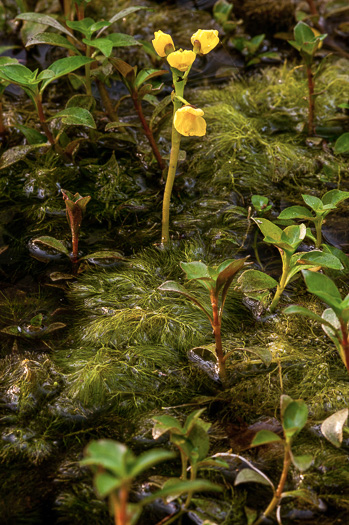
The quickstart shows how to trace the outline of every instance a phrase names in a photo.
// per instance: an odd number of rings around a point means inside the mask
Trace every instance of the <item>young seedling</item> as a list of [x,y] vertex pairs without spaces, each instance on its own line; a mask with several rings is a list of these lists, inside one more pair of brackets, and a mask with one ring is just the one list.
[[303,307],[295,305],[287,307],[283,312],[287,314],[298,314],[315,320],[321,323],[323,329],[334,343],[345,366],[349,373],[349,293],[343,300],[335,283],[326,275],[320,274],[305,270],[303,274],[308,291],[324,301],[329,307],[323,313],[321,317],[313,312]]
[[265,511],[254,521],[250,521],[255,525],[259,525],[264,522],[265,518],[271,515],[275,508],[279,506],[282,499],[288,497],[298,497],[302,499],[309,499],[310,492],[305,489],[300,489],[288,492],[284,492],[285,485],[290,468],[292,464],[303,473],[312,465],[313,457],[309,455],[295,456],[292,451],[293,441],[306,424],[308,416],[308,410],[306,404],[301,400],[294,400],[290,397],[286,395],[281,395],[281,419],[283,431],[283,439],[277,434],[269,430],[262,430],[258,432],[252,440],[251,447],[255,447],[268,444],[277,443],[283,446],[284,450],[284,455],[283,468],[277,488],[275,489],[273,483],[267,476],[251,465],[252,469],[242,469],[237,476],[234,484],[237,485],[244,483],[251,482],[264,484],[271,486],[273,490],[273,497]]
[[142,499],[136,503],[129,503],[129,496],[134,480],[142,473],[161,462],[175,458],[175,453],[155,448],[146,452],[137,457],[123,444],[110,440],[91,441],[84,451],[85,458],[79,463],[84,466],[91,466],[94,472],[94,481],[95,489],[99,497],[103,498],[108,497],[110,502],[110,507],[114,516],[114,525],[134,525],[140,517],[143,507],[157,499],[172,496],[177,497],[190,491],[212,490],[217,492],[220,488],[205,480],[184,481],[178,480],[174,483],[170,483],[162,489]]
[[209,292],[212,310],[210,313],[198,298],[192,295],[182,286],[174,281],[168,281],[162,284],[158,289],[168,292],[175,292],[184,296],[191,301],[203,311],[210,321],[215,337],[215,351],[218,367],[219,376],[223,384],[226,382],[226,360],[229,355],[224,355],[222,346],[221,333],[221,324],[224,306],[229,288],[236,274],[246,264],[247,256],[246,258],[235,260],[230,259],[222,263],[218,266],[208,266],[201,261],[197,261],[186,263],[180,263],[181,267],[186,274],[187,279],[197,282]]
[[298,247],[303,241],[307,234],[307,230],[305,224],[288,226],[283,230],[269,220],[261,218],[255,218],[255,222],[264,235],[264,242],[274,245],[279,251],[282,261],[282,273],[278,283],[270,277],[256,270],[247,270],[239,279],[239,283],[242,291],[258,291],[270,289],[276,286],[277,289],[269,309],[273,313],[287,284],[294,279],[295,275],[303,269],[316,268],[321,268],[342,269],[343,267],[339,259],[334,255],[316,250],[308,252],[299,252],[295,253]]
[[172,94],[173,108],[173,112],[171,142],[171,151],[168,171],[163,200],[162,221],[162,229],[161,244],[164,246],[168,245],[170,240],[169,229],[169,216],[171,195],[177,167],[180,148],[181,136],[204,136],[206,132],[206,123],[203,118],[204,112],[200,109],[196,108],[188,103],[184,98],[184,91],[191,68],[196,58],[197,54],[206,54],[216,47],[219,42],[218,31],[214,30],[198,30],[191,38],[191,42],[193,46],[193,50],[176,50],[171,36],[160,31],[155,32],[155,37],[152,42],[155,50],[159,56],[166,57],[172,73],[174,89]]
[[[188,462],[190,466],[190,482],[195,482],[197,479],[197,473],[200,468],[210,466],[222,467],[226,468],[229,466],[224,461],[206,457],[209,450],[209,437],[207,432],[211,425],[199,418],[205,409],[201,409],[191,413],[187,418],[183,427],[178,420],[170,416],[158,416],[153,418],[156,424],[153,428],[153,437],[157,439],[168,431],[170,435],[170,441],[179,449],[181,458],[182,467],[181,480],[187,480]],[[190,491],[184,505],[184,509],[188,508],[194,491]]]
[[[264,214],[272,208],[272,205],[268,205],[268,198],[260,195],[252,195],[251,202],[253,207],[260,217],[263,217]],[[257,262],[261,269],[263,270],[263,266],[260,259],[258,249],[258,229],[256,229],[254,235],[253,242],[252,246],[254,251]]]
[[280,53],[274,51],[270,51],[260,52],[260,48],[265,38],[265,34],[261,34],[255,36],[251,38],[239,37],[232,38],[231,40],[234,46],[238,51],[242,53],[246,60],[246,67],[260,63],[264,58],[270,59],[279,60],[281,59]]
[[314,112],[315,98],[317,95],[315,92],[315,80],[317,75],[319,74],[321,65],[315,73],[313,73],[312,68],[316,52],[321,48],[322,42],[327,36],[327,34],[315,34],[314,30],[304,22],[300,21],[294,28],[294,41],[289,41],[290,44],[300,52],[306,68],[308,84],[308,135],[312,136],[315,134],[314,117]]
[[349,197],[349,192],[342,191],[334,189],[328,192],[320,199],[310,195],[302,195],[304,202],[311,208],[312,212],[303,206],[292,206],[285,209],[279,214],[278,219],[300,219],[303,221],[313,221],[316,232],[316,248],[320,248],[322,243],[322,227],[324,220],[329,213],[337,208],[337,205]]

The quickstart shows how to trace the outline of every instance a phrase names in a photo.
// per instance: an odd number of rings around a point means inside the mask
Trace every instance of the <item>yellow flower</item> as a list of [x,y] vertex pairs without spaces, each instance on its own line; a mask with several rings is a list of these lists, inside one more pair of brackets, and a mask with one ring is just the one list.
[[196,41],[200,42],[200,53],[205,54],[209,53],[214,47],[216,47],[219,42],[218,31],[216,30],[203,30],[199,29],[191,38],[191,42],[194,47]]
[[204,136],[206,133],[206,122],[202,117],[204,114],[203,110],[194,107],[187,105],[189,106],[184,106],[176,111],[174,118],[174,126],[177,131],[182,135],[187,136]]
[[196,55],[193,51],[186,50],[182,51],[183,50],[179,50],[172,53],[167,56],[167,60],[170,66],[179,70],[183,72],[188,70],[188,69],[193,63],[195,61]]
[[166,46],[170,45],[175,49],[173,41],[171,35],[164,33],[160,30],[154,33],[155,38],[152,41],[153,46],[155,50],[159,56],[164,57],[166,56],[166,52],[165,50]]

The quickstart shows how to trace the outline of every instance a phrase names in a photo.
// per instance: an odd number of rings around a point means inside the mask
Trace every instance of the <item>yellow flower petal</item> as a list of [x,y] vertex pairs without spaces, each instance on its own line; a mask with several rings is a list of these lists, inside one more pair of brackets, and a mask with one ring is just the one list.
[[203,30],[199,29],[191,38],[191,42],[194,47],[195,41],[200,42],[200,53],[205,54],[209,53],[212,49],[216,47],[219,42],[218,31],[216,30]]
[[206,121],[202,117],[204,114],[203,110],[189,106],[184,106],[177,110],[174,117],[174,126],[177,131],[181,134],[185,136],[204,136],[206,133]]
[[196,55],[193,51],[186,50],[182,51],[183,50],[179,50],[172,53],[167,56],[167,60],[170,66],[184,72],[188,70],[188,69],[193,63],[195,61]]
[[154,34],[155,38],[152,41],[153,46],[158,55],[165,58],[166,54],[165,47],[171,44],[174,50],[175,48],[171,35],[164,33],[160,30],[156,32]]

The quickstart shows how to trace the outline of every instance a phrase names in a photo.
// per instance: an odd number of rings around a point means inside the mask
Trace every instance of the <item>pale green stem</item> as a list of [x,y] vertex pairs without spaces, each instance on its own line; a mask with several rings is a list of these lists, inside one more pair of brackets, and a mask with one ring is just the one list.
[[[184,507],[186,510],[189,506],[194,492],[193,491],[189,491],[187,497]],[[191,468],[190,481],[194,481],[196,478],[197,472],[197,468],[193,466],[191,466]]]
[[322,243],[322,231],[323,217],[319,216],[315,221],[314,219],[314,224],[316,231],[316,248],[320,248]]
[[288,274],[290,269],[290,261],[291,255],[287,254],[283,249],[279,249],[281,255],[282,261],[282,273],[275,295],[271,304],[268,310],[272,313],[274,312],[287,283]]
[[[162,217],[162,231],[161,242],[162,246],[167,246],[170,240],[169,227],[170,201],[178,162],[179,150],[180,150],[181,134],[177,132],[174,126],[174,117],[176,112],[182,105],[181,101],[174,98],[173,103],[173,116],[172,125],[171,146],[171,150],[169,166],[166,182],[163,200]],[[182,97],[184,89],[185,81],[181,80],[177,82],[174,78],[175,92],[177,96]]]

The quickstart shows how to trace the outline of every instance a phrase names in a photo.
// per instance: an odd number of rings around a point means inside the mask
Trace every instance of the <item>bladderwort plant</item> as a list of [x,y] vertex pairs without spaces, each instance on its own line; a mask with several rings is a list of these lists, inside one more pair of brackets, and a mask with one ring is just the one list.
[[284,311],[285,314],[298,314],[312,319],[321,323],[323,329],[328,336],[334,343],[343,362],[349,373],[349,293],[343,300],[340,292],[334,282],[328,276],[305,270],[302,272],[308,291],[326,303],[330,307],[323,311],[322,317],[304,307],[294,305],[287,307]]
[[161,462],[175,458],[176,453],[159,449],[152,449],[136,457],[124,444],[105,439],[106,440],[93,441],[87,446],[84,453],[85,458],[79,463],[83,466],[89,466],[93,469],[95,490],[100,498],[109,498],[111,512],[114,516],[114,525],[132,525],[136,524],[141,515],[143,508],[154,500],[171,496],[176,499],[183,494],[199,491],[221,491],[220,487],[205,480],[184,481],[180,480],[175,481],[171,478],[170,482],[161,489],[152,494],[141,499],[136,503],[129,503],[129,497],[133,484],[137,477]]
[[309,455],[294,456],[292,449],[294,440],[307,423],[308,415],[308,410],[306,405],[303,400],[294,400],[290,397],[286,395],[281,395],[280,412],[283,431],[283,438],[277,434],[269,430],[262,430],[258,432],[252,440],[251,447],[277,443],[283,446],[284,452],[283,468],[277,488],[275,489],[273,482],[263,473],[258,469],[249,463],[251,468],[241,470],[237,476],[235,482],[235,486],[244,483],[253,482],[268,485],[273,489],[273,496],[265,511],[258,518],[256,511],[251,517],[250,523],[254,525],[259,525],[264,522],[265,518],[271,515],[275,509],[279,510],[280,506],[281,500],[288,497],[296,497],[307,500],[312,500],[311,496],[311,492],[306,489],[299,489],[288,492],[284,492],[284,488],[291,465],[292,465],[302,472],[306,471],[313,463],[313,457]]
[[323,59],[314,73],[313,70],[313,65],[316,52],[321,48],[323,40],[327,37],[327,34],[320,34],[305,23],[301,21],[294,27],[294,41],[289,41],[290,44],[299,51],[305,64],[308,84],[308,135],[312,136],[315,135],[314,115],[315,109],[315,99],[318,94],[315,91],[315,80],[321,71],[324,60]]
[[335,189],[324,194],[321,199],[311,195],[301,195],[305,203],[313,212],[303,206],[292,206],[285,209],[279,214],[278,219],[282,219],[287,220],[292,219],[300,219],[303,221],[311,221],[314,225],[316,233],[316,242],[315,247],[320,249],[322,242],[322,226],[327,215],[333,210],[337,209],[337,205],[349,197],[349,192],[342,191]]
[[209,266],[200,261],[196,261],[187,263],[181,262],[180,266],[186,274],[186,278],[196,282],[207,290],[209,294],[212,308],[211,312],[193,295],[185,288],[174,281],[167,281],[160,286],[159,290],[178,293],[182,295],[191,301],[203,311],[208,318],[212,327],[215,338],[215,354],[217,361],[219,376],[224,386],[226,379],[226,361],[230,354],[224,354],[222,345],[221,330],[221,324],[224,306],[227,296],[230,287],[236,274],[245,266],[247,258],[234,260],[230,259],[217,266]]
[[206,121],[203,119],[204,111],[191,105],[184,98],[184,91],[191,68],[198,54],[206,55],[219,44],[218,30],[203,30],[199,29],[191,38],[191,42],[193,46],[193,50],[176,50],[171,36],[160,31],[155,32],[155,37],[152,42],[155,50],[159,56],[166,57],[171,70],[173,80],[174,90],[172,94],[173,110],[170,159],[163,200],[162,217],[162,229],[161,242],[162,246],[166,246],[170,243],[169,224],[170,202],[178,161],[181,140],[181,136],[204,136],[206,132]]
[[343,265],[335,255],[318,250],[314,250],[307,252],[296,252],[297,248],[303,241],[307,235],[307,229],[304,224],[288,226],[283,230],[269,220],[261,218],[257,218],[252,220],[254,220],[264,236],[264,242],[274,245],[278,250],[280,254],[282,262],[282,273],[279,282],[264,273],[257,270],[248,270],[241,275],[238,282],[242,291],[246,291],[250,292],[271,289],[276,286],[276,292],[269,308],[270,313],[274,312],[286,287],[302,269],[312,269],[327,268],[337,270],[343,269]]

